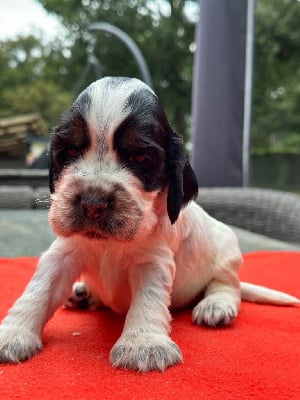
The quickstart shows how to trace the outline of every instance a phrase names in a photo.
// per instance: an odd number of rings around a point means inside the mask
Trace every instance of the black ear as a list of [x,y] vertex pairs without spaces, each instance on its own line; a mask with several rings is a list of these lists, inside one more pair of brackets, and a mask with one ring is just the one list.
[[48,152],[48,157],[49,175],[49,187],[51,195],[55,190],[55,184],[56,176],[54,164],[53,155],[52,143],[50,143],[50,146]]
[[198,190],[198,183],[194,172],[185,155],[183,141],[181,136],[174,132],[172,132],[167,136],[166,149],[166,161],[168,184],[167,209],[170,221],[173,224],[177,219],[181,209],[191,200],[197,196]]
[[60,127],[60,126],[54,128],[53,129],[50,136],[50,144],[48,150],[48,169],[49,171],[48,180],[50,192],[51,194],[55,192],[55,185],[60,176],[65,164],[64,162],[60,162],[60,165],[58,164],[57,159],[57,150],[56,152],[56,158],[55,156],[55,148],[57,149],[57,142],[59,142],[60,136],[57,132],[59,131]]

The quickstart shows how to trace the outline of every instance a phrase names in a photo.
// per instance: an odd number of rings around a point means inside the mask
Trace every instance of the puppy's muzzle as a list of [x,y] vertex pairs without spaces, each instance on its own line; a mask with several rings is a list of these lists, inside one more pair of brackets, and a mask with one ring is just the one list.
[[56,234],[66,237],[76,235],[80,235],[92,239],[104,239],[113,238],[117,240],[132,240],[138,230],[143,217],[143,213],[137,202],[129,191],[122,184],[112,184],[108,187],[85,184],[80,180],[69,179],[66,184],[60,187],[52,196],[52,202],[49,215],[50,224]]

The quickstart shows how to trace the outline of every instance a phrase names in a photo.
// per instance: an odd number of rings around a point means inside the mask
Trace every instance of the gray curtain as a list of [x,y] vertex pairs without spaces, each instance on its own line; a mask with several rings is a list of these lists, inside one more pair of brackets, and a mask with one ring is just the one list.
[[242,186],[245,182],[245,170],[248,160],[243,159],[243,152],[248,151],[247,144],[245,149],[244,127],[245,81],[247,30],[247,0],[199,0],[200,6],[200,18],[196,32],[196,51],[194,65],[194,71],[192,111],[192,165],[196,173],[200,186]]

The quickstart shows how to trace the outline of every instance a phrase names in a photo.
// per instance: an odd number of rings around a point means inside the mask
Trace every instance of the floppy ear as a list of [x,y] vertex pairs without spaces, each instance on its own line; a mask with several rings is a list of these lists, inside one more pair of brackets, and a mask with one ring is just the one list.
[[49,187],[51,195],[55,190],[55,179],[54,164],[53,157],[52,142],[49,147],[48,154],[48,158],[49,176]]
[[166,163],[168,182],[167,209],[170,221],[173,225],[177,219],[181,209],[191,200],[197,196],[198,190],[198,183],[194,172],[185,155],[182,137],[173,131],[167,135],[166,148]]
[[48,163],[49,173],[48,180],[50,192],[51,194],[55,192],[55,184],[57,180],[58,180],[62,170],[62,169],[63,168],[58,166],[55,160],[54,154],[53,143],[55,130],[53,130],[50,137],[50,145],[48,151]]

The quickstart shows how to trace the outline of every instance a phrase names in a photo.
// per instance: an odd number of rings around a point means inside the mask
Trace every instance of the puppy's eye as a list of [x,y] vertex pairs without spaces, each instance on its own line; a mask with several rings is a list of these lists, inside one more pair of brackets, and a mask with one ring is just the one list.
[[136,154],[138,155],[130,156],[129,159],[130,161],[134,161],[139,163],[143,163],[146,159],[146,156],[142,154]]
[[69,148],[67,151],[68,155],[72,157],[78,157],[80,155],[80,151],[74,148]]

